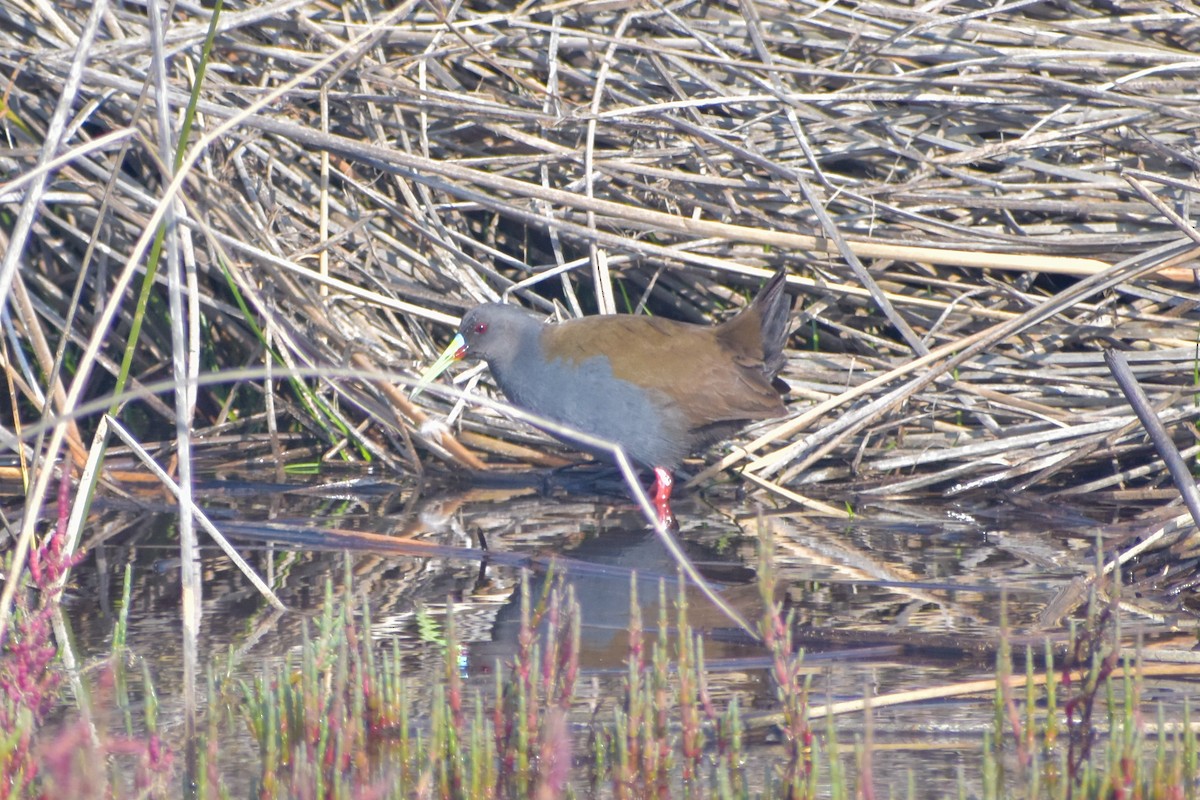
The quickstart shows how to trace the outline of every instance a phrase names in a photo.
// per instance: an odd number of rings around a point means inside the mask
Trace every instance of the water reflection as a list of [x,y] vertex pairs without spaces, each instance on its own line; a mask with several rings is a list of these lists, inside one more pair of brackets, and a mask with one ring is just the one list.
[[[380,646],[399,642],[411,680],[425,686],[442,680],[441,644],[447,606],[452,603],[469,687],[490,693],[493,671],[511,660],[520,624],[519,582],[525,574],[536,599],[553,573],[566,576],[583,610],[581,708],[610,702],[620,691],[635,573],[638,607],[651,637],[659,618],[659,582],[672,608],[677,595],[676,564],[616,483],[595,494],[557,485],[488,485],[438,491],[358,477],[340,482],[265,484],[236,479],[205,483],[198,500],[292,611],[275,615],[215,546],[205,546],[202,650],[222,664],[230,652],[236,673],[249,677],[299,646],[304,625],[325,608],[327,585],[335,602],[352,592],[368,600]],[[760,506],[727,486],[678,498],[679,540],[701,571],[746,619],[757,620],[763,608],[755,578],[761,524],[772,533],[779,580],[776,596],[785,602],[809,656],[815,700],[823,702],[991,676],[1004,596],[1008,623],[1019,643],[1062,636],[1063,625],[1043,630],[1040,614],[1087,567],[1098,530],[1114,537],[1128,532],[1122,511],[999,501],[975,504],[920,501],[863,504],[850,521]],[[155,501],[135,505],[99,500],[88,543],[89,560],[78,570],[67,606],[83,656],[106,654],[126,564],[134,570],[128,645],[149,664],[169,719],[179,674],[179,599],[173,514]],[[920,735],[936,755],[896,754],[896,768],[917,769],[924,778],[953,781],[964,756],[954,748],[991,724],[990,705],[957,703],[879,710],[873,715],[876,741]],[[762,651],[693,588],[688,588],[690,621],[703,637],[716,700],[737,696],[745,708],[771,705]],[[1178,636],[1178,622],[1132,611],[1126,627],[1151,644]],[[860,717],[838,721],[845,737],[862,730]],[[1183,692],[1160,688],[1155,696],[1182,703]]]

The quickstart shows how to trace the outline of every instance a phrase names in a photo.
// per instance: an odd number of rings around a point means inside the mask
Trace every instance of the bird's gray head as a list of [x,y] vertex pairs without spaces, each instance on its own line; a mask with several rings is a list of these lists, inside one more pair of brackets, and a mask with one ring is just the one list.
[[465,313],[458,330],[465,342],[466,350],[464,357],[486,360],[492,366],[506,366],[511,364],[524,352],[530,356],[529,350],[543,323],[542,318],[535,313],[515,305],[488,303],[476,307]]
[[540,356],[538,337],[542,322],[536,314],[514,305],[490,303],[476,307],[464,315],[457,334],[435,362],[422,373],[412,395],[414,399],[439,375],[453,363],[464,358],[485,360],[498,380],[520,370],[522,358],[527,363],[535,363]]

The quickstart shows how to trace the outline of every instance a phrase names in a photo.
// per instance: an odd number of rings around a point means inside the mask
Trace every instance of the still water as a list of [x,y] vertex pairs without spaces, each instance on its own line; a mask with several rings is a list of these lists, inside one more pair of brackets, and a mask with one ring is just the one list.
[[[299,647],[303,621],[321,613],[328,585],[339,603],[350,592],[369,600],[375,636],[381,647],[399,646],[417,698],[445,677],[439,638],[449,606],[465,651],[459,668],[469,690],[492,693],[495,672],[511,662],[519,626],[519,585],[524,575],[536,597],[550,572],[565,574],[582,608],[581,714],[621,695],[633,593],[648,631],[655,630],[661,585],[673,606],[678,566],[616,482],[585,472],[566,483],[429,489],[354,475],[260,484],[243,475],[215,476],[198,488],[198,502],[280,596],[290,612],[275,613],[204,533],[202,653],[250,678]],[[723,598],[749,620],[758,620],[764,606],[755,580],[764,527],[774,542],[776,597],[794,617],[794,630],[812,673],[813,705],[992,677],[1003,616],[1017,648],[1063,637],[1067,623],[1083,613],[1069,603],[1064,614],[1047,614],[1074,581],[1092,570],[1097,537],[1108,546],[1144,526],[1136,507],[1083,507],[1007,497],[886,501],[862,497],[823,498],[834,506],[853,508],[853,517],[838,519],[744,497],[733,482],[701,492],[682,493],[675,504],[682,548]],[[148,664],[158,691],[167,740],[179,721],[180,637],[175,516],[153,495],[128,501],[100,500],[66,606],[83,661],[108,653],[126,565],[134,570],[128,641],[132,657]],[[838,718],[837,735],[847,753],[869,733],[874,745],[874,779],[883,797],[916,783],[922,796],[957,795],[961,775],[970,791],[980,771],[982,734],[993,725],[992,697],[986,695],[896,706]],[[721,704],[736,696],[744,710],[770,709],[774,700],[763,649],[693,587],[688,587],[689,618],[703,638],[714,699]],[[1183,597],[1126,604],[1122,631],[1148,648],[1191,649],[1197,627]],[[1145,694],[1166,704],[1167,719],[1176,719],[1191,686],[1181,681],[1148,682]],[[254,768],[253,744],[230,741],[229,753],[244,750],[248,772]],[[769,730],[757,740],[759,757],[769,764],[773,752]]]

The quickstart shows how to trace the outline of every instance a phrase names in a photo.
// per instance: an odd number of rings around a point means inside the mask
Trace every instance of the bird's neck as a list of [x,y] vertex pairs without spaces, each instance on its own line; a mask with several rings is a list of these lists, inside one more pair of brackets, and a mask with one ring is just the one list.
[[549,376],[544,374],[546,367],[541,340],[541,325],[520,327],[507,343],[507,349],[500,356],[488,360],[489,368],[497,385],[514,405],[529,407],[534,405],[540,387],[544,385]]

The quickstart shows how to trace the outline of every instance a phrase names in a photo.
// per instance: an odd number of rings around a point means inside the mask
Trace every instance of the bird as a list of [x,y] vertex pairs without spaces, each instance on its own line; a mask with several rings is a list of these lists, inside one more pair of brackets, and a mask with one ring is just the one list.
[[[486,303],[470,309],[462,318],[456,334],[439,358],[420,376],[414,397],[456,361],[466,358],[486,361],[495,384],[512,405],[536,416],[620,446],[631,460],[654,471],[653,503],[660,522],[673,528],[678,525],[669,505],[675,472],[685,457],[755,421],[785,416],[788,385],[777,376],[785,363],[784,348],[789,332],[791,301],[785,290],[787,267],[775,272],[748,306],[727,321],[714,325],[693,324],[649,315],[593,315],[550,324],[539,314],[514,304]],[[581,450],[579,443],[563,439]]]

